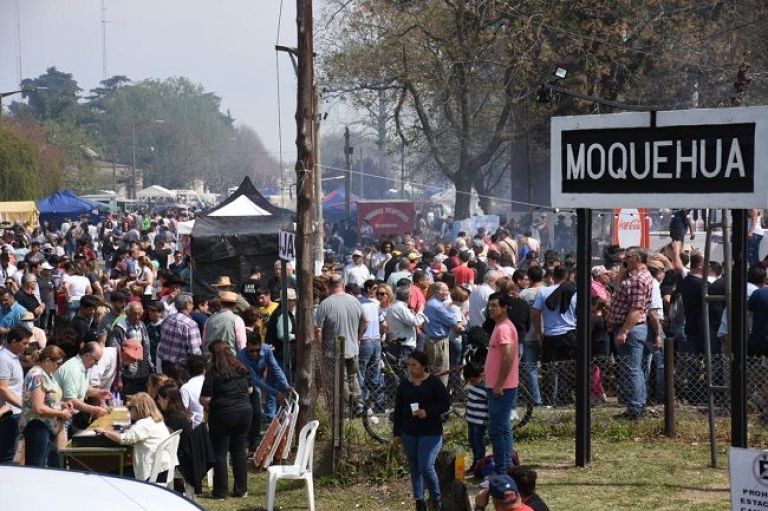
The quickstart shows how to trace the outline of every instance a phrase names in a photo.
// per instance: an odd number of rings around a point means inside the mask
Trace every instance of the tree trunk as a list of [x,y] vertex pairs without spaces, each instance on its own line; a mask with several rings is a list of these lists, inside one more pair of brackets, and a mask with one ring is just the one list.
[[455,186],[456,192],[454,210],[454,220],[460,220],[466,219],[471,216],[470,209],[472,194],[472,182],[470,177],[470,173],[462,169],[457,174],[453,180]]

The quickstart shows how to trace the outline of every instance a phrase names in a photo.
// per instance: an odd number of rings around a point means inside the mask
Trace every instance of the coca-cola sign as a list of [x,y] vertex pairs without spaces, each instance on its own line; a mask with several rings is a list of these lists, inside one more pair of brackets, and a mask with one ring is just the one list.
[[614,216],[613,243],[625,248],[633,246],[639,246],[647,248],[649,245],[649,230],[648,219],[645,209],[615,209]]

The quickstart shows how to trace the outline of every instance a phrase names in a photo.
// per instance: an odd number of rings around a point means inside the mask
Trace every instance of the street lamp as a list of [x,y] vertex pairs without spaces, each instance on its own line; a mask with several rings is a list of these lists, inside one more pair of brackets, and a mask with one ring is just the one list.
[[39,87],[26,88],[13,91],[4,92],[0,92],[0,122],[2,122],[3,113],[2,106],[2,102],[3,98],[17,94],[21,94],[41,90],[46,90],[49,88],[41,86]]

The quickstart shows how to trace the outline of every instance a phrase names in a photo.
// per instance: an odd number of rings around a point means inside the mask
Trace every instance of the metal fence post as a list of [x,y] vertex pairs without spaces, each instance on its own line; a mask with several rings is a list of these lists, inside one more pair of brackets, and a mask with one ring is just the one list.
[[335,340],[333,356],[333,408],[332,413],[333,435],[333,470],[335,471],[341,458],[343,447],[343,427],[344,423],[343,402],[343,372],[344,368],[342,363],[343,357],[344,341],[344,337],[338,336]]
[[665,360],[664,365],[665,380],[664,433],[666,437],[676,437],[676,432],[675,383],[674,342],[674,337],[666,337],[664,343],[664,356]]

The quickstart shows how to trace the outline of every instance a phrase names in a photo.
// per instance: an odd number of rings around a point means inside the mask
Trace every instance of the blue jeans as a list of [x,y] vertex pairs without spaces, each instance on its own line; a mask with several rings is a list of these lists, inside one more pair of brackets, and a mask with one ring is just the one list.
[[618,357],[618,369],[620,402],[627,405],[627,412],[630,417],[637,418],[643,413],[647,398],[646,383],[643,368],[643,356],[646,344],[647,334],[647,324],[641,324],[633,327],[627,335],[625,343],[617,347]]
[[524,385],[528,390],[535,406],[541,406],[542,400],[539,382],[539,364],[541,357],[541,343],[537,340],[532,341],[523,341],[523,352],[521,361],[520,370]]
[[58,454],[55,445],[55,439],[48,428],[42,421],[33,419],[26,424],[23,433],[25,441],[25,465],[32,466],[45,467],[47,462],[47,466],[51,468],[56,468],[59,466],[58,461]]
[[485,445],[485,437],[487,426],[468,422],[467,424],[468,428],[468,440],[473,457],[473,465],[485,457],[486,450]]
[[753,234],[747,241],[747,258],[749,267],[751,267],[760,264],[760,260],[759,253],[761,241],[763,239],[763,235],[757,235]]
[[19,426],[21,414],[9,414],[0,420],[0,465],[8,464],[12,464],[18,446],[19,432]]
[[411,481],[415,500],[424,500],[424,481],[425,479],[433,501],[440,501],[441,495],[435,465],[437,456],[442,446],[442,436],[414,436],[403,434],[402,440],[410,468]]
[[366,406],[376,405],[375,407],[382,408],[382,397],[380,392],[381,370],[380,366],[382,345],[380,341],[368,340],[359,344],[359,379],[363,400]]
[[487,430],[492,447],[496,474],[507,474],[507,467],[513,464],[513,458],[514,438],[511,423],[511,414],[516,405],[517,395],[517,388],[503,389],[503,395],[499,397],[494,395],[492,389],[488,389],[488,421]]

